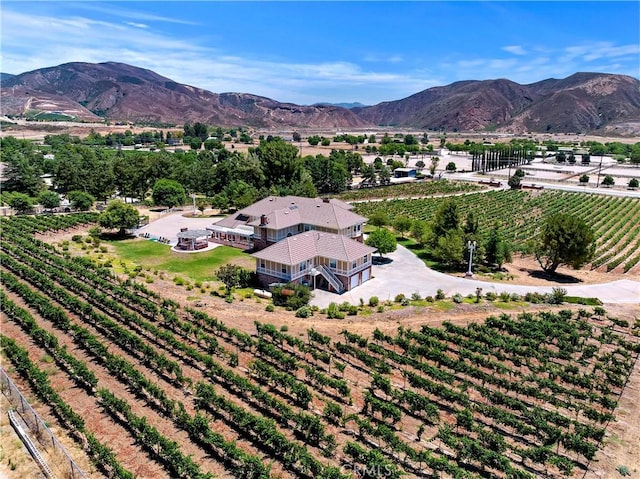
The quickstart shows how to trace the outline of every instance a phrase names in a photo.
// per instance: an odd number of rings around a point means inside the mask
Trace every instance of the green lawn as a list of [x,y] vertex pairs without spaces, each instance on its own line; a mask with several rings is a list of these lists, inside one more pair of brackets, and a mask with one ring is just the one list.
[[253,269],[256,261],[248,254],[238,249],[226,246],[220,246],[210,251],[195,253],[178,253],[171,251],[169,246],[149,240],[131,239],[130,240],[112,241],[105,242],[114,247],[117,256],[121,259],[141,266],[180,275],[195,281],[210,281],[215,280],[214,271],[221,266],[228,263],[238,264],[243,267]]

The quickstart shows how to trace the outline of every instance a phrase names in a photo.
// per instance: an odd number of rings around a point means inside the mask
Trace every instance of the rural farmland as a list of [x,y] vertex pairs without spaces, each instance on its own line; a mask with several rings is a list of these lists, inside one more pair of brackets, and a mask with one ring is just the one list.
[[[101,474],[113,477],[320,477],[541,477],[582,477],[598,453],[640,352],[637,320],[612,317],[600,306],[494,315],[465,326],[444,321],[441,326],[374,330],[370,335],[352,331],[347,324],[336,323],[331,335],[299,324],[296,334],[264,320],[233,326],[196,307],[183,305],[136,281],[122,279],[98,262],[66,254],[59,247],[35,238],[39,233],[87,228],[97,219],[94,214],[3,218],[2,284],[2,345],[11,371],[41,400],[50,404],[59,422],[84,444]],[[39,357],[52,357],[45,374]]]

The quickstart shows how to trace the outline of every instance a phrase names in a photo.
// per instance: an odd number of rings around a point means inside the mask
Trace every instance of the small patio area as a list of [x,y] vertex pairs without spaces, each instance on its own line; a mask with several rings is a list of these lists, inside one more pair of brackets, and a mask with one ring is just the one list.
[[177,243],[173,249],[177,251],[197,251],[207,249],[209,242],[210,235],[209,231],[200,229],[190,230],[186,227],[182,227],[177,234]]

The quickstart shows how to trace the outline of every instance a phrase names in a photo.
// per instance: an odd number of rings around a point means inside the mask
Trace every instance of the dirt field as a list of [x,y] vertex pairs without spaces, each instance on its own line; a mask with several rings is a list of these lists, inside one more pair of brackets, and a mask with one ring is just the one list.
[[[67,122],[32,122],[20,121],[20,124],[4,127],[0,133],[0,137],[7,136],[14,136],[18,138],[41,140],[48,134],[66,134],[82,137],[86,136],[93,130],[103,135],[115,132],[123,132],[130,129],[134,134],[146,131],[156,131],[162,128],[140,127],[124,125],[87,124]],[[499,134],[487,132],[473,133],[454,133],[448,132],[446,136],[448,142],[461,143],[468,139],[477,142],[489,141],[494,142],[507,142],[512,138],[528,137],[539,141],[550,140],[572,143],[579,143],[587,141],[594,141],[602,143],[613,142],[620,142],[628,144],[633,144],[640,141],[640,136],[607,136],[564,134],[539,134],[519,135]],[[334,148],[350,149],[354,147],[345,143],[333,143],[327,147],[309,145],[305,138],[310,135],[316,134],[332,138],[339,132],[322,132],[310,131],[306,132],[299,129],[290,129],[289,132],[300,131],[303,138],[302,143],[295,143],[297,147],[302,147],[302,155],[328,154]],[[423,131],[397,130],[374,128],[341,132],[357,135],[366,135],[375,134],[380,137],[386,133],[392,135],[396,132],[410,133],[420,135]],[[432,144],[438,144],[442,133],[436,132],[428,132]],[[233,143],[233,148],[239,151],[246,151],[249,147],[257,145],[257,139],[255,145],[247,145],[240,143]],[[161,129],[165,131],[182,131],[182,128]],[[226,147],[230,150],[232,144],[228,143]],[[270,132],[258,132],[266,135]],[[272,134],[282,134],[282,132],[275,132]],[[361,144],[358,149],[363,149]]]

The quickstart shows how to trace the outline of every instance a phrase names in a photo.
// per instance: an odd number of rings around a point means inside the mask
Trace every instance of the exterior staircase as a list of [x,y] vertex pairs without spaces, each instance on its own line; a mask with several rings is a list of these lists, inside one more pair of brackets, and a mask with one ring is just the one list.
[[322,274],[329,283],[339,294],[344,293],[345,289],[342,283],[331,270],[330,270],[323,265],[318,265],[314,268]]

